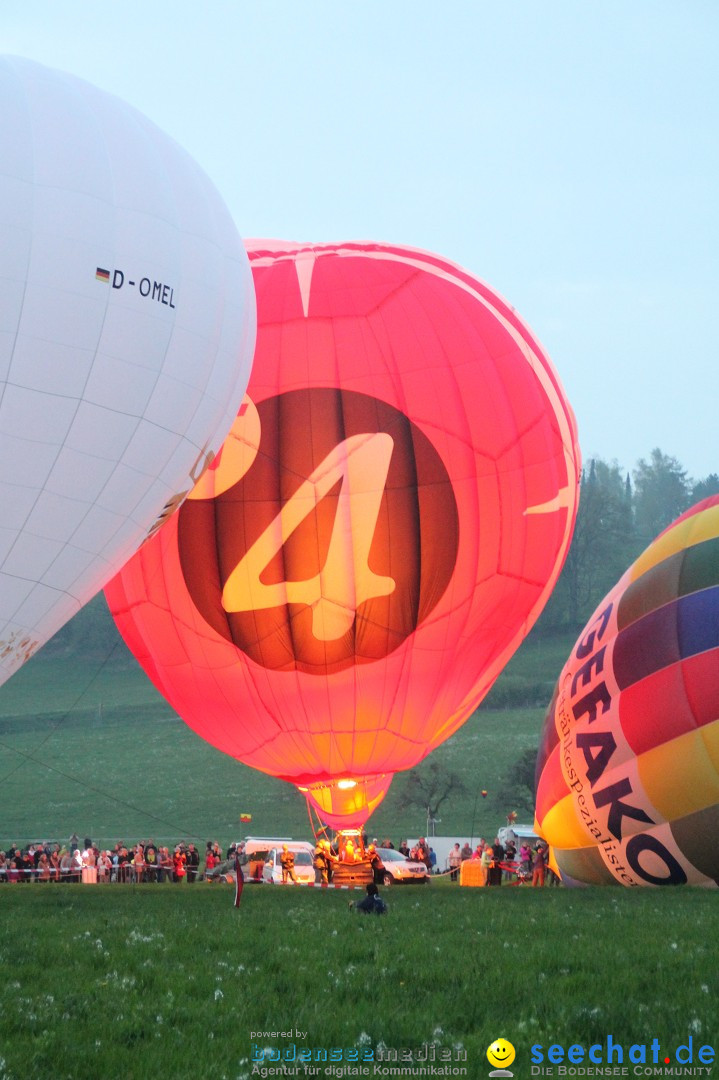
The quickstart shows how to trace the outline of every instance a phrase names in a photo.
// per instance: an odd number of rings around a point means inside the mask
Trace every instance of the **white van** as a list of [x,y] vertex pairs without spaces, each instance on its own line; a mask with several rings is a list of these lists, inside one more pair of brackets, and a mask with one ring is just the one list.
[[262,882],[269,884],[282,884],[282,872],[281,859],[284,845],[294,854],[294,874],[298,883],[307,884],[314,884],[315,880],[314,859],[314,847],[311,843],[300,841],[285,841],[268,851],[262,870]]
[[505,848],[509,840],[514,840],[518,856],[520,847],[523,843],[527,843],[532,852],[540,839],[534,830],[532,825],[522,824],[515,824],[511,826],[503,826],[498,829],[497,833],[497,837]]
[[[263,880],[263,868],[270,852],[277,848],[281,849],[283,844],[306,843],[299,841],[294,841],[287,837],[269,836],[247,836],[244,841],[244,849],[242,859],[245,880],[258,882]],[[307,845],[314,850],[312,845]]]

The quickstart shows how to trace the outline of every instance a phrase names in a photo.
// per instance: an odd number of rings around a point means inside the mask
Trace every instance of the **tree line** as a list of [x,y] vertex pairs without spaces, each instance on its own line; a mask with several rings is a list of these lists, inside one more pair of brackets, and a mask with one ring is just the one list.
[[579,508],[573,538],[563,571],[537,627],[538,633],[562,630],[581,630],[597,606],[625,571],[657,535],[682,513],[701,500],[719,493],[719,474],[713,473],[700,480],[692,480],[678,461],[655,447],[648,460],[640,459],[631,473],[624,471],[617,462],[609,463],[599,458],[590,459],[582,470]]

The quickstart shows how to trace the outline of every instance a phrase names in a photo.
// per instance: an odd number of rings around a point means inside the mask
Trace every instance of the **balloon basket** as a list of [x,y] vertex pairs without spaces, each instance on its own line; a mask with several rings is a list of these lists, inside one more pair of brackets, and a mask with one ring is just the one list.
[[332,876],[332,884],[339,887],[365,886],[374,880],[373,870],[369,860],[361,860],[353,863],[339,862],[334,865]]

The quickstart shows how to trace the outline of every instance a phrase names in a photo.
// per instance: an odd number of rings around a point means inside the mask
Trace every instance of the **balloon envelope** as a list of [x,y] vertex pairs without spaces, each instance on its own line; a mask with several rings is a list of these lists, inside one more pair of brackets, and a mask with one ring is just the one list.
[[594,613],[561,673],[546,719],[537,767],[537,829],[551,844],[561,872],[582,883],[647,885],[719,883],[719,851],[716,840],[719,823],[719,496],[695,505],[661,534],[633,564]]
[[245,390],[251,364],[255,329],[254,295],[247,256],[219,193],[189,156],[134,109],[78,79],[25,60],[4,57],[0,59],[0,500],[0,684],[96,592],[190,489],[227,434]]
[[571,535],[576,509],[578,452],[573,418],[548,358],[514,311],[484,284],[438,256],[377,243],[307,246],[253,240],[250,253],[258,300],[258,343],[248,395],[219,457],[178,514],[132,559],[106,591],[121,633],[162,692],[197,733],[230,755],[301,787],[329,825],[360,824],[383,797],[394,771],[411,767],[452,734],[475,708],[540,612],[560,569]]

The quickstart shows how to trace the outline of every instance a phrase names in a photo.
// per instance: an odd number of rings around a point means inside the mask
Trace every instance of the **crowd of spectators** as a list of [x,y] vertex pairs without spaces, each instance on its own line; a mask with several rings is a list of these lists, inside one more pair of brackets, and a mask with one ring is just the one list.
[[[243,842],[232,843],[224,854],[219,842],[207,841],[203,852],[193,842],[183,841],[171,846],[158,845],[151,838],[128,846],[122,839],[111,848],[99,848],[88,836],[81,842],[74,833],[66,843],[40,841],[21,846],[10,843],[5,851],[0,850],[0,883],[58,882],[111,883],[175,883],[219,880],[218,871],[233,867],[236,855],[241,865],[246,862]],[[479,860],[484,885],[501,885],[503,880],[530,881],[533,885],[556,884],[557,879],[547,865],[547,847],[541,842],[532,849],[526,841],[517,848],[511,840],[505,848],[496,837],[491,845],[482,838],[474,849],[467,841],[462,848],[457,842],[447,858],[448,870],[453,881],[458,880],[462,863],[466,860]],[[424,862],[429,873],[438,873],[435,853],[424,837],[411,849],[405,840],[399,841],[398,850],[408,858]],[[372,860],[377,846],[395,848],[391,840],[383,839],[381,846],[376,839],[367,847]]]
[[462,847],[456,842],[448,857],[448,863],[452,880],[456,881],[459,877],[462,863],[468,860],[478,861],[481,869],[482,883],[487,886],[501,886],[503,881],[522,882],[530,882],[534,886],[544,886],[545,882],[553,885],[558,883],[558,879],[548,866],[548,846],[540,840],[532,847],[528,841],[521,842],[519,846],[511,839],[504,845],[497,836],[491,844],[482,837],[474,849],[467,841]]
[[224,856],[218,842],[206,841],[204,853],[192,842],[183,841],[171,846],[158,845],[151,838],[129,845],[120,840],[111,848],[101,848],[88,837],[81,841],[74,833],[66,843],[39,841],[22,846],[10,843],[5,851],[0,850],[0,883],[60,882],[109,883],[172,882],[176,884],[201,880],[222,861],[233,859],[238,845],[232,844]]

